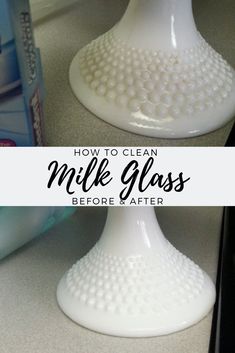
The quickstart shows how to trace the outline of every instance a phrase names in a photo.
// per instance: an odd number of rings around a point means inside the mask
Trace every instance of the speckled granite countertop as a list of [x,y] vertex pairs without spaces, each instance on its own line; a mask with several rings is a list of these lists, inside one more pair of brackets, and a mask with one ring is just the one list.
[[[127,353],[207,353],[210,335],[211,321],[211,313],[198,324],[184,331],[170,335],[161,337],[143,339],[130,339],[106,336],[90,331],[75,324],[62,313],[57,305],[55,293],[58,282],[66,270],[81,257],[88,252],[98,239],[102,231],[106,217],[106,208],[80,208],[72,217],[54,228],[41,238],[37,239],[13,254],[0,263],[0,322],[1,342],[0,349],[1,353]],[[180,250],[196,262],[215,280],[222,213],[222,208],[169,208],[157,208],[159,222],[167,238]]]
[[[95,353],[207,353],[211,326],[211,314],[195,326],[179,333],[163,337],[143,339],[127,339],[104,336],[85,329],[75,324],[62,314],[57,305],[55,295],[57,285],[63,273],[92,247],[100,235],[106,218],[106,208],[80,208],[76,214],[41,237],[11,255],[0,264],[0,311],[1,353]],[[127,0],[108,2],[104,0],[80,0],[77,4],[35,25],[36,40],[41,49],[47,95],[45,110],[46,143],[51,146],[81,146],[85,145],[142,146],[223,146],[232,127],[232,123],[213,133],[198,138],[183,140],[163,140],[148,138],[125,132],[109,125],[88,112],[73,96],[68,81],[68,71],[71,60],[78,50],[90,41],[110,28],[121,16],[127,5]],[[159,221],[166,236],[176,247],[194,260],[215,279],[216,275],[222,208],[192,208],[161,208],[157,210]],[[235,67],[235,29],[234,25],[235,5],[234,0],[194,0],[194,10],[198,28],[211,45],[220,52]]]

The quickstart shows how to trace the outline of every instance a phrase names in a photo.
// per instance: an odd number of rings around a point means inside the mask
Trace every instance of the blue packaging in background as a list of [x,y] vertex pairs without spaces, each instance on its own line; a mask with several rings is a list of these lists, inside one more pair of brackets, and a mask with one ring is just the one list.
[[50,229],[71,216],[76,211],[76,207],[33,207],[0,207],[0,260],[28,242],[40,235],[46,232]]
[[0,0],[0,146],[43,146],[43,101],[44,99],[41,63],[39,50],[35,48],[29,2],[28,0]]

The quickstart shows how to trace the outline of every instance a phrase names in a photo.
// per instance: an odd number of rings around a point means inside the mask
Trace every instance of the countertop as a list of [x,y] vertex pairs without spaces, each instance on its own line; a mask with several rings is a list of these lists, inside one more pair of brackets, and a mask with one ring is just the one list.
[[[46,144],[50,146],[224,146],[232,126],[232,122],[215,132],[197,138],[173,140],[150,138],[126,132],[110,125],[96,117],[80,104],[73,94],[68,81],[68,73],[70,64],[77,51],[94,39],[111,28],[121,17],[127,5],[127,0],[110,1],[102,0],[79,0],[76,4],[63,11],[45,19],[41,22],[35,24],[36,43],[40,47],[44,72],[46,92],[45,115]],[[193,0],[195,18],[198,28],[204,37],[231,65],[235,67],[235,28],[234,24],[235,10],[235,0]]]
[[[72,217],[12,254],[0,263],[0,324],[1,340],[0,349],[1,353],[128,353],[208,353],[212,313],[211,313],[198,324],[186,330],[171,335],[153,338],[131,339],[106,336],[88,330],[75,324],[63,314],[57,305],[55,293],[57,285],[64,272],[68,270],[72,264],[88,252],[98,239],[102,231],[106,217],[106,208],[80,208]],[[158,219],[165,235],[172,244],[198,264],[215,280],[216,273],[222,213],[222,208],[190,208],[171,207],[157,209]]]
[[[212,313],[196,325],[184,331],[167,336],[144,339],[128,339],[106,336],[90,331],[75,324],[63,314],[57,306],[55,294],[57,285],[64,272],[75,262],[89,251],[98,239],[102,231],[106,217],[106,208],[80,208],[72,217],[49,231],[44,235],[15,252],[0,263],[0,328],[1,336],[0,353],[95,353],[208,353]],[[108,124],[97,118],[85,109],[73,95],[68,82],[68,72],[71,61],[77,51],[89,42],[112,27],[122,15],[127,5],[127,0],[112,1],[98,0],[81,0],[76,4],[35,24],[36,41],[41,50],[46,90],[45,119],[46,143],[50,146],[205,146],[223,146],[232,127],[232,123],[215,132],[194,139],[162,140],[140,136],[123,131]],[[222,214],[222,208],[169,208],[157,208],[158,219],[167,238],[180,250],[201,266],[215,281]],[[235,67],[235,30],[234,26],[235,4],[233,0],[194,0],[195,18],[199,29],[208,42],[226,58]]]

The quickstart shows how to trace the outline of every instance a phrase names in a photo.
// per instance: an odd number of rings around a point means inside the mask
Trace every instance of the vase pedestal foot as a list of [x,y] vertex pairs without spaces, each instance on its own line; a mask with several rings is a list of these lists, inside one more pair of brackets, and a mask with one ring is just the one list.
[[145,337],[169,334],[186,328],[196,323],[206,316],[213,306],[215,298],[215,288],[209,277],[193,262],[174,248],[165,238],[158,224],[153,208],[149,207],[123,208],[109,208],[107,221],[101,238],[91,251],[74,265],[63,277],[58,286],[57,295],[59,305],[66,315],[79,324],[92,330],[111,335],[129,337]]
[[235,76],[234,71],[230,66],[201,36],[197,30],[193,18],[191,0],[131,0],[125,14],[119,23],[108,32],[92,42],[77,53],[70,67],[70,82],[74,93],[84,106],[97,116],[115,126],[138,134],[163,138],[181,138],[202,135],[223,126],[235,115]]

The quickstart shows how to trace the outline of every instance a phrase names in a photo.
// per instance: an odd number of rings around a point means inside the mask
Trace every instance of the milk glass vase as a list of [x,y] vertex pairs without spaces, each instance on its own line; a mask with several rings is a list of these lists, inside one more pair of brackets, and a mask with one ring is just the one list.
[[143,135],[167,138],[180,138],[200,135],[216,129],[220,127],[230,120],[235,112],[235,86],[234,71],[223,58],[208,45],[197,30],[193,17],[191,0],[130,0],[129,5],[122,19],[111,30],[94,41],[78,52],[73,61],[70,68],[70,80],[73,91],[79,100],[93,113],[104,120],[120,128]]
[[232,118],[235,112],[235,86],[234,71],[222,57],[210,47],[197,30],[193,17],[191,0],[130,0],[129,5],[122,19],[109,31],[95,40],[77,53],[70,67],[70,83],[75,94],[82,104],[97,116],[119,128],[143,135],[166,138],[180,138],[197,136],[214,130],[222,126]]
[[152,207],[113,207],[108,210],[107,221],[100,239],[87,255],[78,261],[62,278],[57,289],[57,297],[59,305],[66,315],[79,324],[95,331],[111,335],[130,337],[146,337],[167,334],[184,329],[196,323],[206,316],[213,306],[215,298],[215,290],[214,285],[208,275],[193,262],[174,248],[164,236],[160,228]]

